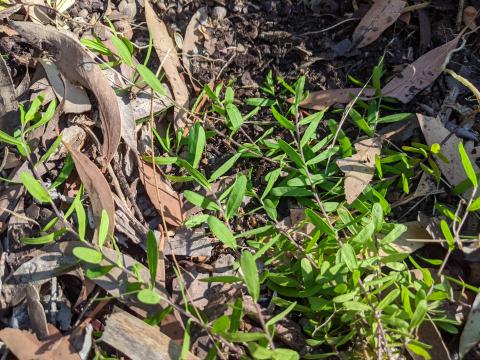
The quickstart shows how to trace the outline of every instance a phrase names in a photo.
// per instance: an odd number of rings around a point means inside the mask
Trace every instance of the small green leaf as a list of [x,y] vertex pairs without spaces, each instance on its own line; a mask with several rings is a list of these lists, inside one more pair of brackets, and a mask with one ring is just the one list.
[[305,165],[300,155],[297,151],[296,151],[287,143],[283,140],[279,138],[278,143],[278,144],[282,150],[286,153],[290,160],[294,162],[299,168],[300,169],[304,169]]
[[143,289],[137,293],[137,297],[139,301],[145,304],[150,305],[155,305],[161,302],[161,297],[157,292],[152,289]]
[[273,105],[271,108],[272,113],[274,117],[279,123],[282,126],[289,130],[293,131],[297,130],[296,129],[295,125],[281,114],[278,111]]
[[98,233],[98,245],[101,249],[102,248],[107,238],[109,225],[109,220],[108,213],[104,210],[102,210],[100,223]]
[[235,249],[237,246],[236,241],[234,236],[228,227],[221,221],[215,217],[209,216],[207,222],[212,233],[226,246]]
[[419,301],[417,306],[412,316],[410,324],[411,329],[415,329],[416,328],[421,324],[425,317],[427,312],[427,301],[424,299]]
[[203,153],[206,143],[206,137],[205,132],[201,124],[197,122],[190,130],[188,138],[188,160],[194,168],[198,168],[199,163],[202,157]]
[[263,193],[261,197],[261,201],[262,200],[266,197],[273,187],[278,179],[280,175],[282,170],[281,168],[278,168],[270,172],[265,176],[265,180],[267,181],[267,184]]
[[407,231],[408,228],[405,225],[401,224],[395,224],[392,229],[384,238],[380,240],[380,245],[383,246],[388,244],[394,241],[400,237],[403,233]]
[[59,237],[65,234],[66,233],[66,229],[62,229],[52,233],[42,236],[34,238],[23,238],[19,239],[25,244],[30,245],[40,245],[47,244],[53,242]]
[[35,165],[35,167],[43,163],[50,158],[51,155],[57,150],[61,143],[62,138],[62,134],[61,133],[47,151],[38,161]]
[[235,131],[239,129],[242,125],[243,123],[243,119],[241,114],[239,110],[233,103],[228,103],[225,107],[229,121],[231,125],[232,130]]
[[70,154],[68,154],[66,158],[63,166],[59,174],[52,184],[51,183],[50,189],[53,189],[57,187],[67,180],[71,173],[74,167],[74,162]]
[[371,307],[367,305],[360,302],[351,301],[347,301],[343,303],[344,308],[348,310],[357,311],[370,311],[371,309]]
[[312,210],[311,209],[307,209],[306,208],[305,213],[310,222],[319,230],[335,238],[336,237],[336,233],[334,229],[332,229],[328,223],[316,213]]
[[199,281],[210,283],[214,282],[225,283],[232,284],[230,283],[235,283],[243,280],[242,279],[242,278],[236,276],[230,275],[225,275],[223,276],[213,276],[206,278],[199,279],[201,280]]
[[146,243],[147,251],[147,263],[150,274],[151,286],[154,287],[156,282],[156,278],[158,263],[158,256],[159,258],[158,250],[158,246],[156,238],[154,233],[151,229],[147,233],[147,239]]
[[254,302],[254,303],[258,302],[260,291],[259,275],[256,263],[254,258],[252,254],[248,251],[244,251],[241,256],[240,263],[241,268],[246,286],[247,286],[248,291]]
[[207,222],[208,220],[209,215],[207,214],[198,214],[200,215],[196,215],[189,218],[184,222],[184,225],[188,228],[192,228]]
[[384,220],[383,213],[383,209],[380,203],[375,203],[372,208],[372,222],[374,223],[376,232],[380,232],[383,226]]
[[418,345],[411,342],[410,341],[407,345],[407,348],[415,354],[418,355],[422,357],[426,360],[430,360],[431,358],[431,357],[428,351],[423,347]]
[[20,179],[23,184],[31,196],[41,203],[49,203],[52,201],[50,195],[46,189],[42,185],[31,173],[25,171],[20,174]]
[[465,171],[474,188],[478,188],[478,181],[472,164],[468,155],[465,150],[462,142],[459,142],[458,147],[461,159],[462,164]]
[[271,318],[271,319],[267,321],[266,325],[268,326],[272,326],[273,325],[284,318],[294,309],[297,304],[297,302],[292,302],[287,308]]
[[307,161],[306,164],[310,166],[321,162],[328,159],[329,158],[334,155],[340,150],[340,146],[334,146],[324,151],[313,158]]
[[162,96],[163,96],[167,95],[165,89],[163,85],[153,72],[147,67],[146,66],[141,64],[137,64],[136,69],[142,78],[147,84],[149,86],[158,94]]
[[468,211],[472,212],[480,209],[480,197],[478,197],[478,198],[474,200],[468,208]]
[[204,209],[208,210],[219,211],[220,209],[218,205],[212,200],[199,194],[189,190],[187,190],[183,192],[184,197],[191,203]]
[[211,329],[213,334],[220,334],[226,331],[230,328],[230,320],[229,316],[225,315],[223,315],[218,318],[212,323],[212,327]]
[[389,115],[378,119],[378,124],[387,123],[391,123],[395,122],[404,121],[409,119],[414,115],[411,113],[399,113],[397,114]]
[[115,48],[116,49],[116,53],[124,63],[130,66],[133,66],[132,56],[128,48],[124,42],[118,37],[113,35],[110,39],[110,40]]
[[47,109],[38,122],[37,122],[24,131],[27,133],[36,129],[42,126],[50,121],[53,117],[56,109],[57,103],[56,99],[53,99],[50,103]]
[[85,272],[86,277],[90,279],[94,279],[105,276],[107,274],[116,266],[114,265],[106,265],[104,266],[95,266],[87,269]]
[[340,248],[339,252],[341,261],[345,264],[350,271],[353,271],[358,268],[358,265],[355,253],[353,248],[350,244],[346,243],[345,242]]
[[226,206],[226,212],[225,217],[226,215],[227,220],[231,218],[238,213],[238,210],[242,203],[244,198],[247,186],[247,180],[246,175],[240,174],[236,180],[230,193]]
[[440,225],[443,235],[444,235],[448,245],[449,249],[449,250],[453,250],[455,246],[455,242],[454,238],[446,221],[442,219],[440,223]]
[[376,307],[377,310],[382,310],[394,301],[400,294],[400,289],[397,288],[389,292],[380,302]]
[[94,249],[86,247],[75,247],[72,252],[74,256],[83,261],[89,263],[93,264],[97,264],[101,262],[103,258],[103,257],[102,253]]
[[204,176],[204,175],[190,165],[187,161],[182,159],[178,159],[176,164],[181,167],[185,169],[195,180],[207,190],[211,190],[211,186],[207,179]]
[[23,147],[23,143],[19,140],[15,138],[0,130],[0,141],[12,145]]
[[73,206],[75,210],[77,216],[78,228],[78,232],[80,240],[85,241],[85,237],[86,229],[87,222],[86,213],[81,201],[81,198],[83,191],[78,191],[78,192],[73,202]]
[[277,187],[272,189],[271,192],[272,195],[278,197],[304,197],[311,196],[314,194],[311,190],[303,188],[295,187],[291,187],[285,186],[283,187]]
[[216,180],[223,175],[229,170],[231,169],[236,162],[242,155],[241,153],[238,153],[234,155],[224,163],[217,169],[213,173],[210,178],[210,181],[214,181]]

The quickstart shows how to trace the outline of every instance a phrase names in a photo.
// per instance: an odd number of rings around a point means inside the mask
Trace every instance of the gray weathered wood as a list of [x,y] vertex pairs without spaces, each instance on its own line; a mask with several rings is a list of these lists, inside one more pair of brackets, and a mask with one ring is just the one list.
[[[116,307],[114,311],[110,316],[107,321],[101,340],[124,354],[134,360],[174,360],[178,359],[182,348],[170,338],[159,331],[158,327],[152,327],[141,320]],[[189,352],[185,359],[192,360],[197,360],[198,358]]]

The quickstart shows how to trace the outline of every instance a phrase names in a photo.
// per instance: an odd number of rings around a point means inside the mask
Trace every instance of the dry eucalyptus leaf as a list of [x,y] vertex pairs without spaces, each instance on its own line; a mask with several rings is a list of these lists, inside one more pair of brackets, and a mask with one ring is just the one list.
[[94,238],[96,239],[98,234],[98,229],[100,224],[102,211],[104,210],[107,212],[109,220],[109,228],[108,233],[113,236],[115,225],[115,209],[113,197],[109,184],[102,173],[98,168],[87,156],[65,143],[64,144],[70,153],[75,164],[75,167],[82,183],[89,197],[95,223],[95,234]]
[[197,11],[192,17],[186,29],[183,43],[182,54],[182,60],[184,68],[186,69],[191,78],[191,65],[189,57],[198,54],[197,44],[199,43],[201,38],[201,34],[199,29],[205,24],[208,18],[208,13],[206,7],[200,7]]
[[382,90],[383,95],[395,98],[405,104],[412,100],[415,95],[433,83],[442,72],[449,55],[457,46],[460,39],[460,35],[449,42],[430,51],[419,58],[414,62],[403,69],[403,71],[386,84]]
[[53,325],[49,324],[48,327],[50,335],[41,341],[33,334],[27,331],[11,328],[6,328],[0,331],[0,340],[4,342],[8,349],[20,360],[79,360],[81,359],[71,342],[71,335],[63,336]]
[[102,152],[104,156],[103,166],[106,167],[113,157],[116,152],[120,141],[121,131],[120,113],[117,102],[112,101],[116,96],[108,81],[100,68],[84,49],[80,43],[70,34],[61,32],[52,27],[26,22],[15,21],[11,23],[12,28],[29,43],[34,46],[47,51],[54,56],[54,63],[65,77],[74,83],[77,83],[91,90],[97,99],[102,123],[102,127],[104,142],[102,146]]
[[357,44],[357,48],[362,48],[372,43],[379,38],[381,34],[397,20],[401,14],[403,9],[406,5],[406,1],[400,0],[376,0],[357,26],[352,36],[353,42]]
[[145,188],[146,192],[154,207],[161,213],[162,208],[167,223],[173,226],[180,226],[184,219],[182,207],[182,202],[179,195],[162,176],[159,172],[154,172],[152,165],[140,160],[139,165],[140,178]]
[[366,99],[375,95],[375,90],[367,88],[364,89],[360,88],[346,88],[344,89],[339,89],[316,91],[310,93],[309,95],[300,105],[304,108],[321,111],[330,106],[337,104],[344,104],[348,103],[353,99],[360,94],[360,99]]
[[[441,153],[449,160],[449,164],[439,159],[437,163],[441,171],[445,178],[451,185],[455,186],[467,179],[467,176],[463,168],[460,155],[458,149],[458,145],[461,141],[457,136],[446,129],[439,118],[426,116],[417,113],[418,120],[426,141],[429,146],[436,143],[441,144]],[[472,162],[473,167],[476,173],[480,172],[480,170],[473,160]]]
[[180,108],[175,110],[175,125],[176,129],[190,128],[191,123],[184,109],[188,109],[189,103],[189,93],[184,81],[179,72],[180,66],[180,61],[173,41],[169,35],[167,28],[164,22],[158,19],[149,0],[145,0],[145,16],[148,28],[152,35],[154,48],[163,66],[164,71],[172,89],[175,101]]
[[[86,91],[82,88],[74,85],[71,81],[66,78],[62,81],[59,70],[57,69],[56,65],[49,60],[45,59],[40,59],[39,61],[44,69],[50,84],[55,94],[61,102],[65,93],[65,95],[64,112],[78,114],[86,112],[91,110],[91,104]],[[67,87],[66,92],[64,86],[64,82]]]
[[337,165],[345,174],[345,195],[348,204],[351,204],[363,191],[373,178],[375,170],[375,156],[380,154],[382,140],[379,136],[361,141],[355,144],[356,154],[348,158],[337,160]]

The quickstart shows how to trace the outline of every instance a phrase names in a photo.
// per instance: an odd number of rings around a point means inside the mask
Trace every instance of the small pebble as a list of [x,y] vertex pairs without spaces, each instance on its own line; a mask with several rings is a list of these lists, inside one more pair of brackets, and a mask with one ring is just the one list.
[[87,9],[83,9],[79,11],[78,16],[78,17],[85,18],[83,19],[87,18],[87,17],[89,13]]
[[221,6],[216,6],[215,8],[214,6],[212,13],[212,17],[217,20],[222,20],[226,17],[227,13],[227,9],[225,7]]

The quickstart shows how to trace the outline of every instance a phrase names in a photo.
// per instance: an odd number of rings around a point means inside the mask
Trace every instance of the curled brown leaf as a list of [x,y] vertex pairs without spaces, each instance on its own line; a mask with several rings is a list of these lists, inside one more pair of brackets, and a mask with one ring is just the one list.
[[100,224],[102,211],[104,210],[107,212],[109,220],[109,227],[108,234],[113,235],[115,227],[115,209],[113,197],[109,184],[100,170],[87,156],[65,143],[64,144],[70,153],[75,164],[76,169],[82,183],[89,197],[92,209],[95,225],[95,233],[94,237],[96,240],[98,233],[98,229]]
[[10,23],[13,29],[29,43],[34,46],[48,52],[54,56],[54,63],[65,77],[74,83],[79,84],[91,90],[97,99],[99,107],[103,134],[102,152],[105,158],[103,162],[104,168],[110,162],[117,150],[120,141],[121,131],[120,112],[117,102],[111,100],[117,97],[100,68],[74,37],[66,33],[60,32],[53,27],[27,22],[14,21]]

